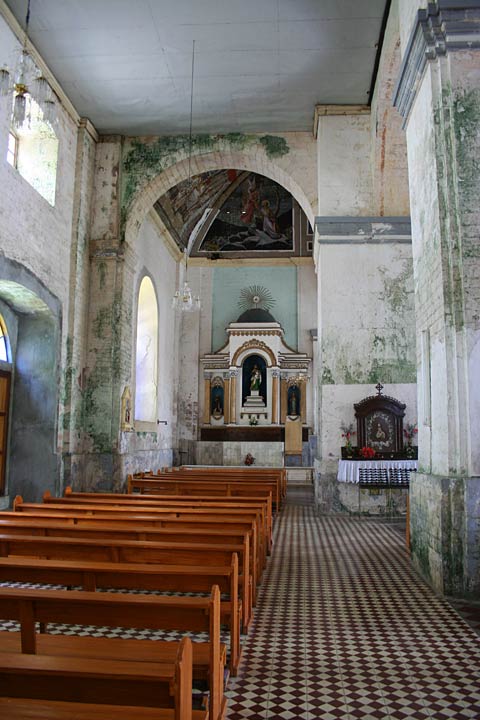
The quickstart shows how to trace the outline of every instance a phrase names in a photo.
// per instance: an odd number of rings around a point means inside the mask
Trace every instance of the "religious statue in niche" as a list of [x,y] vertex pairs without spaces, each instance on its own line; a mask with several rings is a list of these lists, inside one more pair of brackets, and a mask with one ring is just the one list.
[[261,383],[261,374],[259,370],[257,365],[255,364],[252,370],[250,377],[250,391],[259,391]]
[[297,417],[300,413],[300,388],[296,385],[292,385],[288,388],[287,405],[287,415],[290,417]]
[[125,386],[122,396],[121,401],[121,430],[127,432],[133,430],[132,405],[131,392],[129,386]]
[[212,381],[211,396],[211,415],[215,420],[219,420],[223,418],[224,412],[224,390],[223,383],[221,378],[217,378]]

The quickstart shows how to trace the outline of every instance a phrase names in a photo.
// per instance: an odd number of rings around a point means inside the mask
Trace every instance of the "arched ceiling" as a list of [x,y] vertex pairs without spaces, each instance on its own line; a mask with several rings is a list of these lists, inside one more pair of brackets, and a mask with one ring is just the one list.
[[[140,135],[182,133],[189,128],[192,39],[196,44],[194,111],[194,132],[310,131],[315,104],[367,104],[387,0],[170,0],[42,0],[31,5],[30,37],[82,117],[88,117],[100,132]],[[27,0],[5,0],[23,27]]]

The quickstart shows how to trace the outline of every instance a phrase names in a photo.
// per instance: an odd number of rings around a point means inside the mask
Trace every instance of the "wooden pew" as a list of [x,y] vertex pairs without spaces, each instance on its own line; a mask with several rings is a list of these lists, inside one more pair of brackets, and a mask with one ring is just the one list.
[[[21,623],[20,633],[1,633],[0,646],[4,647],[4,640],[18,643],[18,652],[45,657],[95,658],[103,663],[117,659],[122,648],[121,641],[116,639],[51,635],[37,635],[36,624],[58,623],[174,630],[205,631],[209,632],[209,682],[210,686],[209,713],[210,720],[219,720],[224,717],[226,702],[223,692],[223,670],[220,640],[220,592],[218,586],[213,586],[210,598],[160,597],[156,596],[72,591],[18,589],[0,588],[0,617]],[[176,655],[175,643],[129,639],[125,641],[130,660],[138,663],[153,662],[152,655],[160,662],[171,662],[172,648]]]
[[185,496],[163,496],[155,494],[142,495],[138,494],[106,493],[75,493],[67,486],[64,497],[55,497],[47,490],[42,497],[45,504],[64,505],[91,503],[100,504],[106,506],[131,507],[140,512],[146,508],[170,509],[174,507],[185,509],[207,508],[213,511],[225,511],[229,513],[231,509],[251,510],[260,512],[260,528],[264,528],[261,547],[264,552],[265,559],[271,547],[272,529],[272,512],[271,495],[267,498],[248,498],[219,497],[214,498]]
[[91,538],[124,539],[159,542],[163,541],[172,542],[197,542],[211,544],[243,544],[247,536],[249,537],[250,549],[251,572],[253,576],[253,581],[258,584],[262,571],[262,563],[251,530],[239,530],[228,526],[223,529],[200,530],[193,526],[186,529],[160,528],[139,525],[135,518],[114,524],[106,520],[99,521],[94,518],[82,524],[69,522],[71,518],[66,518],[60,515],[57,520],[55,515],[46,518],[42,515],[38,516],[31,514],[24,515],[15,513],[8,515],[0,512],[0,531],[12,535],[25,535],[79,537]]
[[272,503],[278,512],[281,506],[281,493],[277,480],[253,480],[249,479],[243,480],[232,480],[226,477],[209,477],[192,473],[184,473],[152,474],[141,473],[127,476],[127,494],[165,494],[210,495],[214,493],[220,494],[225,497],[233,497],[240,501],[243,497],[272,495]]
[[38,504],[39,510],[38,514],[31,506],[27,512],[7,511],[0,511],[0,525],[13,519],[17,523],[23,522],[27,525],[34,521],[42,521],[45,527],[61,522],[69,526],[95,527],[102,526],[120,529],[137,529],[139,534],[138,539],[147,539],[140,536],[142,532],[156,529],[186,536],[207,533],[209,537],[222,536],[224,532],[235,535],[247,533],[250,538],[250,547],[255,549],[255,557],[259,551],[257,540],[257,527],[255,522],[241,517],[203,516],[199,519],[180,512],[178,517],[173,517],[171,513],[163,514],[134,513],[133,515],[123,514],[118,518],[110,513],[104,514],[100,512],[94,515],[76,514],[70,508],[50,509]]
[[139,662],[121,659],[111,659],[108,663],[93,656],[88,658],[69,656],[39,655],[0,652],[0,695],[21,698],[83,702],[103,704],[174,708],[174,720],[192,719],[192,641],[186,636],[179,644],[175,662]]
[[214,521],[224,526],[234,520],[241,522],[255,522],[257,539],[261,555],[266,556],[266,536],[264,518],[259,510],[234,507],[222,508],[195,506],[191,504],[174,504],[165,506],[147,505],[135,506],[133,510],[128,506],[88,503],[56,503],[52,502],[44,503],[24,503],[22,496],[16,496],[13,503],[13,511],[20,513],[41,514],[50,515],[53,511],[57,512],[70,511],[77,517],[83,516],[89,517],[102,515],[102,519],[109,517],[113,519],[127,518],[133,514],[142,525],[147,521],[158,519],[158,525],[165,527],[171,519],[179,519],[195,523],[196,527],[202,528],[204,523],[210,524]]
[[131,540],[118,540],[102,538],[101,542],[95,539],[60,536],[56,537],[29,535],[10,535],[0,532],[0,557],[17,556],[64,560],[88,560],[101,562],[154,564],[194,566],[230,566],[233,554],[237,554],[242,572],[241,578],[242,616],[247,629],[252,617],[252,577],[250,572],[249,545],[247,536],[243,544],[221,544],[155,542]]
[[[222,623],[228,624],[230,629],[230,669],[232,676],[237,674],[241,655],[240,640],[240,605],[238,601],[238,557],[234,552],[230,567],[215,567],[120,563],[108,563],[87,561],[49,560],[19,557],[0,557],[0,582],[22,582],[79,587],[87,591],[94,591],[99,588],[109,589],[113,588],[183,592],[209,592],[213,585],[217,585],[222,593],[230,594],[230,602],[221,602],[221,617]],[[202,663],[197,661],[197,666],[205,665],[205,658]]]
[[[170,709],[163,709],[134,706],[125,706],[43,700],[35,700],[6,697],[0,697],[0,716],[8,720],[175,720],[175,711]],[[206,711],[192,710],[192,720],[206,720],[209,715]]]
[[[139,532],[148,528],[179,532],[185,531],[188,538],[204,531],[213,532],[218,535],[219,530],[224,529],[227,535],[231,530],[236,535],[238,531],[247,532],[250,541],[251,569],[252,577],[254,573],[254,558],[259,558],[258,562],[257,583],[265,562],[265,548],[258,543],[258,523],[253,519],[236,516],[209,515],[178,511],[175,515],[169,512],[158,512],[148,513],[130,512],[123,509],[118,513],[110,507],[105,513],[100,509],[90,513],[86,512],[84,507],[78,512],[69,506],[56,507],[43,504],[27,504],[22,502],[20,495],[13,501],[17,511],[4,511],[0,513],[0,530],[2,523],[8,523],[11,519],[28,524],[34,520],[45,526],[61,522],[71,527],[104,527],[126,529],[138,526]],[[254,605],[256,597],[256,587],[252,587],[252,600]],[[218,537],[210,542],[218,542]]]
[[[165,511],[178,509],[195,511],[206,510],[227,515],[233,511],[238,511],[247,517],[251,512],[258,521],[262,539],[265,538],[268,552],[271,548],[272,526],[271,504],[269,509],[268,502],[263,499],[247,501],[241,498],[216,498],[209,500],[201,498],[186,496],[159,498],[155,495],[134,495],[107,493],[76,493],[74,498],[71,494],[61,497],[54,497],[46,490],[42,500],[46,504],[71,506],[96,504],[108,508],[134,508],[138,512],[154,509]],[[14,503],[14,509],[17,509],[17,502],[15,498]]]
[[230,466],[210,466],[184,465],[177,468],[170,468],[174,472],[192,472],[208,474],[210,476],[218,476],[228,472],[228,477],[233,478],[247,479],[250,478],[254,479],[261,478],[273,478],[277,480],[280,486],[282,499],[286,497],[287,483],[287,469],[278,467],[262,467],[256,466],[250,467],[244,466],[240,467]]

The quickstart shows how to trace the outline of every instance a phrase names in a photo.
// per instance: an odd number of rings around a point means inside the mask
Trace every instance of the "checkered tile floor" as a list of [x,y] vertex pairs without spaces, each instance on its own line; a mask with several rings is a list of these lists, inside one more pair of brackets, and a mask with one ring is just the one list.
[[290,488],[288,504],[277,521],[274,551],[264,578],[253,625],[245,644],[240,675],[229,684],[228,720],[289,719],[395,720],[480,718],[480,639],[451,606],[434,595],[412,570],[399,532],[387,525],[363,519],[317,517],[309,489]]

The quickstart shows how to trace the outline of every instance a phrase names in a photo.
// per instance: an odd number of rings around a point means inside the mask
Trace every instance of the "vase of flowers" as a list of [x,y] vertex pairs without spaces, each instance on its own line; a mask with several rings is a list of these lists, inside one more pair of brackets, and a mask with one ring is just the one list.
[[406,442],[405,452],[408,458],[415,458],[417,454],[417,448],[413,444],[413,440],[418,431],[416,423],[407,423],[403,431]]
[[255,458],[249,453],[247,453],[244,460],[244,464],[248,466],[254,464],[255,460]]
[[340,427],[345,444],[342,450],[342,457],[344,454],[346,458],[353,458],[354,454],[354,449],[352,445],[352,439],[356,434],[353,423],[347,424],[343,423]]

